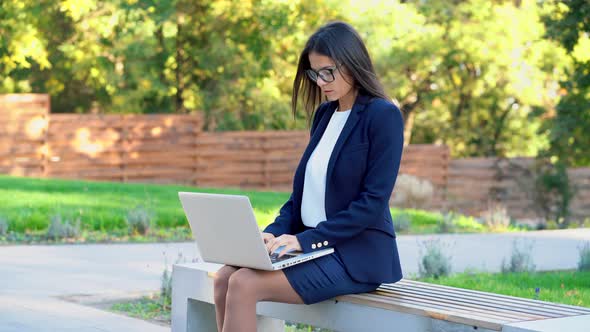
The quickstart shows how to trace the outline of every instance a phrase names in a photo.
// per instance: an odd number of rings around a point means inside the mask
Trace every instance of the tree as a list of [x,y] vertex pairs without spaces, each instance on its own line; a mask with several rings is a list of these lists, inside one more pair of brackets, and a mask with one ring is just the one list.
[[551,1],[545,4],[546,13],[544,17],[548,37],[557,41],[566,49],[572,65],[567,69],[567,78],[560,82],[562,96],[554,111],[541,109],[538,114],[550,117],[541,130],[549,134],[550,140],[550,146],[544,154],[568,166],[590,166],[590,26],[590,3],[585,0],[573,0],[571,1]]
[[495,156],[534,155],[544,145],[544,138],[536,134],[542,120],[536,118],[531,120],[530,115],[535,106],[553,104],[557,79],[555,75],[565,54],[551,42],[543,39],[544,30],[536,3],[532,1],[521,2],[476,0],[468,1],[407,1],[403,3],[382,5],[378,8],[372,7],[365,11],[379,11],[381,16],[371,13],[356,22],[366,34],[371,50],[375,50],[376,65],[391,96],[398,99],[406,121],[407,136],[415,143],[446,143],[455,156]]

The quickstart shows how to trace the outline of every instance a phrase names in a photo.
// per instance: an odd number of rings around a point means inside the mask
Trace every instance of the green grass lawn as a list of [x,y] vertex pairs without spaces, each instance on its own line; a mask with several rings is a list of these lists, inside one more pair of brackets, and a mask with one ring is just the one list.
[[178,191],[196,191],[214,193],[242,194],[248,195],[253,205],[258,222],[262,226],[267,225],[289,197],[289,193],[246,191],[234,189],[213,189],[174,185],[134,184],[46,179],[41,179],[0,176],[0,215],[9,221],[9,230],[21,232],[45,230],[48,226],[51,216],[58,214],[67,219],[73,220],[79,217],[83,229],[106,231],[127,229],[125,218],[128,210],[140,206],[155,213],[154,222],[158,228],[188,227],[187,222],[177,195]]
[[[250,191],[235,189],[220,189],[200,188],[188,186],[80,181],[15,177],[0,175],[0,221],[8,225],[8,231],[3,234],[0,226],[0,242],[39,242],[47,231],[51,218],[57,215],[73,223],[79,219],[81,234],[72,242],[105,242],[121,240],[144,241],[183,240],[190,239],[190,232],[177,195],[177,191],[194,191],[214,193],[240,194],[249,196],[258,222],[261,229],[273,221],[280,208],[289,197],[289,193],[275,192]],[[407,228],[398,227],[397,231],[401,234],[422,234],[439,232],[439,221],[443,218],[441,214],[418,210],[406,210],[392,209],[393,219],[405,216]],[[126,218],[128,211],[137,207],[153,212],[152,231],[147,235],[139,235],[129,236]],[[478,223],[474,218],[458,215],[453,220],[453,232],[485,232],[490,230]],[[509,231],[515,228],[509,228],[501,231]]]

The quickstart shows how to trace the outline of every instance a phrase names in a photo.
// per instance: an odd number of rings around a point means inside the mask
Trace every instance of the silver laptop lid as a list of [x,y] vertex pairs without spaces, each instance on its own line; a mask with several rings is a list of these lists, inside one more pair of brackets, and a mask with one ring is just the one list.
[[248,197],[240,195],[210,194],[201,193],[179,192],[179,197],[188,220],[199,250],[203,259],[208,262],[249,267],[266,270],[273,269],[269,258]]

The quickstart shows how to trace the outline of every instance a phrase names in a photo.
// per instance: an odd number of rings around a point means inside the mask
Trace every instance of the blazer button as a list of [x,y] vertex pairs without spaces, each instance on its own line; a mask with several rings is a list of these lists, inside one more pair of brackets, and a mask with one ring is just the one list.
[[316,244],[312,244],[311,247],[312,249],[316,249]]
[[328,244],[328,241],[324,241],[323,244],[325,246],[329,245]]
[[320,242],[318,242],[317,247],[320,248],[322,247],[322,243]]

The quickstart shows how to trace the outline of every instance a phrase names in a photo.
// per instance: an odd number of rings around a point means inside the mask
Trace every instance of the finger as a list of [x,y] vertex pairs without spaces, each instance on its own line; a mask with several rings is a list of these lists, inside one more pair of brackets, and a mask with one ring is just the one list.
[[293,244],[287,244],[279,254],[278,257],[282,257],[283,256],[294,249],[293,246]]
[[269,253],[273,252],[271,251],[275,241],[277,240],[275,239],[270,239],[266,244],[266,248]]
[[271,254],[275,251],[278,246],[280,246],[280,241],[277,237],[269,242],[268,249],[269,253]]
[[272,251],[276,250],[279,247],[284,244],[285,240],[285,237],[281,235],[281,236],[274,238],[272,242],[273,242],[273,244]]
[[279,240],[281,241],[276,241],[271,249],[270,253],[274,253],[276,251],[280,249],[281,251],[284,249],[280,248],[285,245],[284,240]]
[[271,248],[270,253],[272,254],[276,252],[282,245],[283,247],[283,244],[279,242],[275,243]]

